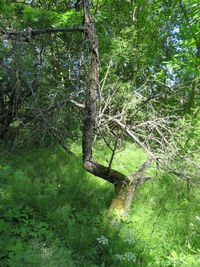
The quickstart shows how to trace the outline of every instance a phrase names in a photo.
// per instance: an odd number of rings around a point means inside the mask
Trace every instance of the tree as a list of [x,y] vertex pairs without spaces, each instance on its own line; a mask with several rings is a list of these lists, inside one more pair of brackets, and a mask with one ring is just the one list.
[[[73,109],[73,105],[84,108],[82,137],[83,165],[87,171],[112,183],[115,187],[115,194],[112,201],[111,209],[117,209],[127,213],[138,186],[151,178],[144,175],[145,171],[151,164],[153,159],[167,168],[181,150],[176,142],[179,137],[177,129],[184,131],[185,125],[180,125],[180,109],[184,108],[180,100],[182,96],[179,85],[174,84],[174,78],[163,62],[163,58],[169,61],[174,55],[172,39],[176,25],[173,19],[166,24],[168,8],[174,9],[174,5],[164,4],[160,1],[147,3],[142,1],[137,2],[127,1],[123,8],[122,19],[118,20],[115,14],[110,14],[107,9],[111,1],[98,2],[102,5],[102,13],[109,22],[102,27],[101,18],[98,22],[98,6],[91,9],[89,0],[77,1],[76,7],[83,6],[84,26],[79,26],[81,10],[78,14],[56,16],[54,3],[46,7],[45,2],[31,3],[32,7],[38,6],[43,8],[36,11],[27,7],[27,30],[19,31],[4,29],[0,30],[4,40],[12,40],[19,45],[17,53],[19,56],[22,43],[26,43],[27,52],[30,41],[38,36],[51,36],[50,34],[59,33],[58,37],[40,38],[41,46],[37,42],[33,50],[35,54],[34,61],[39,62],[45,62],[38,68],[31,69],[29,65],[30,60],[25,54],[26,64],[30,72],[36,74],[35,78],[24,75],[24,69],[19,71],[18,65],[13,63],[16,71],[12,70],[10,74],[17,73],[13,80],[21,84],[26,76],[24,84],[25,102],[17,99],[17,90],[2,91],[1,98],[1,124],[4,125],[5,105],[11,103],[7,110],[11,110],[14,104],[10,101],[4,101],[14,93],[14,98],[18,100],[18,105],[11,121],[4,128],[8,131],[13,121],[19,119],[23,126],[35,123],[39,130],[44,124],[43,133],[52,133],[66,150],[66,143],[63,137],[64,133],[73,140],[75,134],[70,135],[73,131],[78,120],[80,126],[79,111]],[[149,157],[141,166],[138,171],[127,176],[117,171],[112,169],[112,162],[121,136],[127,136],[145,150]],[[105,166],[93,160],[93,141],[96,135],[101,132],[111,139],[113,144],[109,165]],[[100,73],[99,44],[95,25],[106,38],[100,38],[100,49],[109,50],[104,52],[105,57],[102,74],[102,83]],[[84,33],[85,42],[77,37],[73,41],[73,45],[68,45],[69,39],[65,33],[74,32]],[[80,78],[85,76],[86,93],[83,93],[83,85]],[[47,27],[39,29],[33,26],[39,22]],[[87,69],[81,69],[82,65],[78,59],[82,57]],[[114,1],[113,4],[117,11],[121,6],[118,1]],[[68,63],[66,72],[64,63],[66,51]],[[37,80],[36,84],[30,86],[26,81]],[[74,86],[73,77],[79,77],[78,82]],[[63,16],[68,25],[63,26]],[[62,5],[58,8],[62,11],[66,7]],[[167,36],[161,32],[164,28],[167,32]],[[152,37],[155,36],[155,42],[151,43]],[[91,12],[97,20],[95,24]],[[113,29],[108,25],[111,21]],[[83,43],[88,45],[82,49]],[[73,25],[68,27],[69,21]],[[33,93],[38,96],[32,98]],[[113,58],[108,58],[110,53]],[[54,47],[57,47],[56,55]],[[7,65],[13,65],[7,61]],[[85,104],[77,101],[85,101]],[[142,21],[145,17],[147,22]],[[106,66],[110,60],[107,70]],[[49,86],[47,92],[44,90]],[[67,92],[63,90],[69,88]],[[73,111],[73,116],[69,113]],[[113,48],[112,43],[116,44]],[[63,98],[64,102],[60,105]]]

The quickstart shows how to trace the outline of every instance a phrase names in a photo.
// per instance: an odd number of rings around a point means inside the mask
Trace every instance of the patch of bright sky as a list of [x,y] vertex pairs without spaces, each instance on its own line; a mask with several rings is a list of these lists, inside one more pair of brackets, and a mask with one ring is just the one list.
[[180,31],[180,30],[179,26],[175,26],[172,32],[175,34],[175,33],[179,33]]

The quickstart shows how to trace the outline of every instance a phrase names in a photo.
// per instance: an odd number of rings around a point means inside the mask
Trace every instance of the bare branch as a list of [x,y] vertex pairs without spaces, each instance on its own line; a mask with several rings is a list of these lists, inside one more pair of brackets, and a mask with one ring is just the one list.
[[86,108],[85,107],[85,104],[81,103],[78,102],[72,99],[69,100],[69,101],[76,106],[82,109]]
[[60,33],[63,32],[84,32],[85,30],[85,28],[83,27],[77,27],[79,26],[71,28],[70,27],[66,28],[56,28],[38,29],[30,29],[32,28],[21,30],[23,31],[16,31],[4,30],[0,29],[0,35],[3,36],[9,37],[14,36],[21,36],[25,38],[29,37],[30,36],[34,36],[42,34]]

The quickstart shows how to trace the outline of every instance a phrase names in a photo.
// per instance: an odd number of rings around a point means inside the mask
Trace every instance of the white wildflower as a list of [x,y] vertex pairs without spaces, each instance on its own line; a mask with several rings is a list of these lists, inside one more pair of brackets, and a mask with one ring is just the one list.
[[108,239],[102,235],[101,236],[97,238],[97,242],[102,245],[108,245]]
[[126,252],[124,255],[127,261],[137,262],[136,261],[136,256],[131,252]]
[[200,222],[200,216],[197,216],[195,217],[197,222]]
[[117,260],[122,261],[127,261],[135,263],[136,261],[136,256],[131,252],[126,252],[123,254],[116,254],[115,256]]
[[128,243],[129,245],[134,244],[134,240],[135,242],[134,237],[133,233],[129,232],[131,231],[126,230],[125,233],[124,237],[124,241]]
[[124,255],[118,254],[115,255],[115,256],[117,260],[121,261],[125,260]]

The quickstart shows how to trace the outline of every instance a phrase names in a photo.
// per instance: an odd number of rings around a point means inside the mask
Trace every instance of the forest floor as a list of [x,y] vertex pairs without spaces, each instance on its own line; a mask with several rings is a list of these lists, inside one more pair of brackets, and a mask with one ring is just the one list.
[[[22,149],[9,155],[5,147],[0,150],[0,266],[19,267],[25,266],[36,267],[58,267],[83,266],[87,267],[144,266],[160,267],[165,266],[200,267],[200,190],[192,188],[189,197],[185,182],[170,175],[154,169],[149,170],[154,177],[142,185],[138,190],[129,214],[126,219],[108,219],[107,214],[114,190],[111,184],[89,174],[82,168],[81,155],[81,149],[80,145],[74,145],[73,150],[76,156],[69,156],[59,147],[39,147],[33,146]],[[112,167],[127,174],[137,169],[145,158],[145,154],[134,146],[128,143],[123,151],[117,154]],[[103,163],[109,160],[109,153],[98,144],[94,152],[95,157]]]

